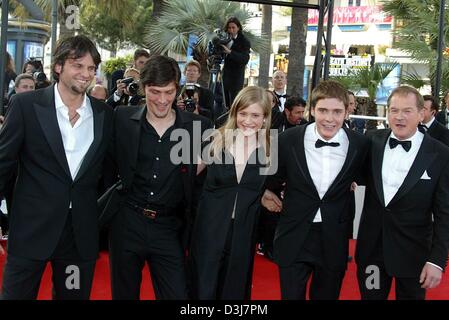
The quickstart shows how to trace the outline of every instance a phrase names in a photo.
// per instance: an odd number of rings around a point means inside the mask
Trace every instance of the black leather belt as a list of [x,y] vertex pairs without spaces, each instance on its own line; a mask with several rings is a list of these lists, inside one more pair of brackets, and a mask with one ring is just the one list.
[[156,219],[156,217],[167,216],[172,216],[176,215],[177,211],[176,208],[158,207],[159,208],[149,207],[142,207],[136,204],[129,202],[125,201],[125,205],[137,213],[141,214],[150,219]]

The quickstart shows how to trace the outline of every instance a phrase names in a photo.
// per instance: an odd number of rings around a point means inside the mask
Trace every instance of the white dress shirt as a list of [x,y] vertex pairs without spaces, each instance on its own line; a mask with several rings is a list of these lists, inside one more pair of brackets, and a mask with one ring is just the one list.
[[[279,97],[279,103],[280,101],[279,107],[279,111],[282,112],[284,111],[286,99],[285,97],[281,97],[280,99]],[[274,91],[277,95],[286,95],[286,92],[282,92]]]
[[[404,181],[415,159],[424,137],[422,133],[416,130],[415,134],[407,140],[411,141],[411,147],[409,151],[405,151],[401,145],[395,146],[397,148],[391,149],[389,145],[389,137],[385,146],[384,155],[382,166],[382,179],[384,196],[385,206],[387,206],[395,195]],[[392,131],[390,137],[397,139],[397,138]]]
[[80,108],[77,109],[77,113],[79,114],[79,118],[72,128],[69,118],[69,108],[64,104],[57,88],[58,84],[54,85],[56,113],[58,123],[62,137],[65,153],[72,179],[74,180],[80,168],[86,154],[94,139],[94,127],[92,107],[89,100],[85,94],[84,96],[84,100]]
[[435,117],[432,117],[430,121],[426,123],[423,123],[423,126],[424,124],[427,128],[428,129],[429,129],[431,125],[432,125],[435,120]]
[[[331,140],[326,140],[320,136],[316,129],[316,124],[314,123],[306,128],[304,140],[304,144],[307,166],[317,191],[321,200],[343,167],[347,154],[349,146],[349,140],[344,130],[341,128]],[[318,139],[328,142],[338,142],[340,145],[336,147],[324,146],[316,149],[315,144]],[[322,222],[321,211],[319,207],[314,219],[313,222]]]

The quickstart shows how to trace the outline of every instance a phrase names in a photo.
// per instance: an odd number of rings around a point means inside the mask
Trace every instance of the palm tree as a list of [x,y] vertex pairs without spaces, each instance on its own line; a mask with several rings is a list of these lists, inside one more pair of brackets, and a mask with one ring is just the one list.
[[[426,63],[429,68],[429,78],[431,79],[432,91],[434,91],[433,87],[436,70],[437,54],[438,56],[437,48],[439,29],[438,21],[440,0],[392,0],[383,2],[383,11],[395,17],[396,25],[394,33],[395,37],[394,47],[398,48],[406,52],[415,60]],[[446,77],[449,73],[449,61],[444,59],[442,66],[442,91],[449,89],[449,78]],[[449,12],[446,10],[445,17],[444,39],[448,44],[449,36]],[[412,75],[411,78],[416,77],[416,75]]]
[[[166,3],[162,12],[157,21],[149,24],[147,28],[145,39],[152,51],[162,54],[173,53],[186,54],[188,45],[189,35],[193,34],[199,38],[196,46],[197,58],[202,66],[203,70],[207,70],[207,52],[208,44],[215,35],[214,29],[222,29],[227,18],[231,16],[236,16],[244,26],[250,17],[249,12],[241,8],[239,3],[216,0],[192,0],[188,1],[180,0],[172,0]],[[245,31],[245,36],[250,40],[253,51],[260,52],[268,50],[267,41],[262,37],[256,36],[250,32]],[[203,71],[200,82],[204,84],[209,76]]]
[[[287,89],[287,93],[291,95],[295,95],[303,96],[303,83],[305,67],[306,45],[306,41],[308,21],[308,9],[294,7],[292,10],[290,39],[289,48],[289,60],[287,78],[288,82]],[[293,3],[304,4],[308,2],[304,0],[294,0]]]
[[[358,91],[363,89],[367,91],[368,97],[367,115],[372,116],[377,116],[376,91],[382,84],[383,80],[398,66],[398,63],[375,63],[373,66],[360,68],[355,70],[351,70],[348,76],[344,77],[337,77],[333,78],[341,83],[350,90]],[[366,128],[369,129],[375,129],[377,125],[377,121],[373,120],[368,120]]]

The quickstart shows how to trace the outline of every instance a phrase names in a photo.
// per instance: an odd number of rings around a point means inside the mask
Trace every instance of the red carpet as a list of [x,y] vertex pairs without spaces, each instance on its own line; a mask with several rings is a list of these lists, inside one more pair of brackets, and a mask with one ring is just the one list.
[[[256,254],[255,260],[255,264],[252,295],[252,300],[280,300],[279,278],[277,266],[263,257]],[[107,300],[111,299],[111,291],[109,277],[108,255],[103,251],[97,263],[92,292],[91,299],[96,300]],[[354,262],[350,262],[348,268],[343,284],[340,300],[360,300],[360,295],[358,289],[356,277],[356,266]],[[445,300],[449,299],[449,277],[444,273],[442,282],[436,289],[428,290],[427,295],[427,300]],[[51,269],[48,265],[43,277],[38,299],[50,299],[51,295]],[[148,268],[146,267],[143,273],[143,280],[141,294],[141,299],[148,300],[154,299]],[[0,256],[0,283],[2,278],[3,268],[5,256]],[[353,254],[355,242],[351,240],[351,253]],[[394,299],[393,289],[389,299]]]

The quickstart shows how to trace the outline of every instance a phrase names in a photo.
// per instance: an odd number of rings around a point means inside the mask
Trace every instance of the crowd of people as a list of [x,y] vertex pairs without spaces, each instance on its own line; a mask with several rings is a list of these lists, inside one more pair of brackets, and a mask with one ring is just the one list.
[[[446,110],[438,114],[438,103],[430,96],[423,96],[411,86],[399,86],[389,95],[387,109],[388,129],[366,131],[360,123],[349,118],[356,106],[355,95],[334,80],[321,81],[313,90],[308,102],[296,95],[286,95],[287,74],[280,70],[273,73],[273,90],[254,86],[244,87],[239,71],[246,64],[250,45],[242,33],[239,21],[232,17],[224,27],[232,36],[232,44],[225,46],[224,95],[229,107],[224,115],[214,114],[215,93],[197,84],[202,72],[200,64],[193,60],[184,66],[186,85],[181,85],[181,70],[174,59],[140,49],[135,52],[133,66],[115,73],[111,91],[100,85],[92,86],[101,57],[92,41],[81,35],[60,40],[54,54],[51,69],[54,82],[36,91],[36,72],[42,69],[35,61],[27,62],[21,75],[13,76],[15,93],[11,94],[0,134],[0,195],[7,200],[9,221],[2,220],[3,232],[9,225],[7,253],[1,289],[1,299],[36,299],[46,263],[53,265],[53,299],[89,299],[100,245],[99,236],[102,227],[108,229],[112,299],[138,300],[140,296],[143,266],[149,264],[156,300],[250,300],[254,253],[258,252],[278,264],[282,300],[305,300],[310,280],[309,297],[313,300],[335,300],[339,297],[347,266],[355,212],[354,191],[360,184],[366,186],[365,201],[358,233],[356,252],[357,276],[362,300],[386,300],[395,278],[397,299],[425,299],[426,290],[439,286],[447,262],[449,243],[449,135]],[[80,276],[76,289],[67,285],[67,268],[75,266]],[[97,199],[107,199],[101,210]],[[371,284],[374,269],[379,279]],[[0,245],[0,255],[6,250]]]

